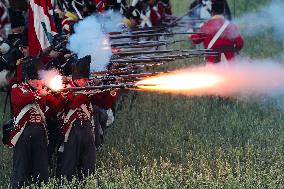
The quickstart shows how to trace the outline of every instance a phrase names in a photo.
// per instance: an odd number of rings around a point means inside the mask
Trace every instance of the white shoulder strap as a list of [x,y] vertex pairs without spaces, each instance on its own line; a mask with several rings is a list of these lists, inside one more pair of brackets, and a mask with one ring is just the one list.
[[207,48],[207,49],[211,49],[212,47],[219,38],[230,23],[228,20],[225,20],[224,24],[222,26],[215,35],[210,42]]

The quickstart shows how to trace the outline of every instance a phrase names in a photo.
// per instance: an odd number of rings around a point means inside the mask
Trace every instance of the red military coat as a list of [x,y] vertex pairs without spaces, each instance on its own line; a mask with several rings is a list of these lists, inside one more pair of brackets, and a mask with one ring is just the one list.
[[[235,57],[236,52],[240,51],[243,48],[244,44],[244,40],[240,33],[238,28],[237,27],[234,23],[230,23],[221,35],[214,44],[211,49],[214,49],[220,52],[218,56],[211,55],[207,57],[207,62],[210,63],[217,63],[221,61],[221,53],[223,53],[228,61],[233,60]],[[203,43],[205,48],[207,48],[209,44],[215,35],[219,30],[221,28],[225,21],[224,17],[220,15],[217,15],[212,17],[209,21],[205,22],[198,32],[201,32],[205,34],[195,34],[191,35],[191,39],[194,44],[196,44]]]
[[104,12],[107,4],[107,0],[92,0],[92,4],[96,6],[98,14],[99,13],[100,13]]
[[44,127],[45,125],[45,118],[44,113],[46,106],[46,97],[42,96],[38,93],[38,91],[32,89],[31,86],[26,83],[22,82],[21,83],[15,84],[12,86],[11,93],[11,100],[14,122],[14,128],[12,132],[10,134],[10,140],[8,145],[12,147],[15,146],[25,127],[28,122],[32,122],[41,123]]
[[170,3],[168,4],[165,3],[161,1],[158,1],[157,5],[158,11],[160,15],[162,20],[165,20],[167,15],[172,15],[171,7]]
[[[64,142],[67,142],[69,134],[71,130],[73,123],[77,120],[82,120],[80,121],[88,120],[92,122],[93,125],[93,110],[90,98],[87,94],[79,94],[71,93],[67,96],[67,100],[64,112],[63,132],[64,136]],[[76,86],[71,80],[69,84],[67,87],[76,87]],[[82,92],[89,92],[87,91],[79,91]]]
[[46,97],[46,109],[45,114],[47,119],[49,118],[58,119],[58,113],[62,112],[63,111],[66,104],[66,101],[64,97],[60,94],[48,94]]
[[91,99],[93,104],[98,106],[98,107],[103,109],[107,109],[111,108],[114,103],[116,102],[118,95],[118,93],[114,94],[113,95],[109,92],[111,91],[105,91],[103,92],[94,94],[93,96],[92,94],[92,99]]

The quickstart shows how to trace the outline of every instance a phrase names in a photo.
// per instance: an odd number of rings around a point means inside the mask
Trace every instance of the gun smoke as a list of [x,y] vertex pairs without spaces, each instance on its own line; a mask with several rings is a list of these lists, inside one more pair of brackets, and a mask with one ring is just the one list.
[[102,28],[102,24],[98,18],[94,15],[87,17],[74,26],[74,34],[70,36],[68,45],[68,49],[77,54],[78,58],[83,58],[84,56],[91,55],[91,71],[100,71],[105,70],[108,64],[111,57],[112,53],[108,37],[103,33]]
[[112,10],[108,10],[98,17],[97,18],[101,24],[102,28],[102,29],[104,32],[108,32],[121,31],[122,28],[123,30],[123,21],[122,23],[123,18],[121,14]]
[[259,9],[255,11],[251,11],[250,13],[245,14],[239,18],[236,19],[236,23],[241,27],[242,33],[246,36],[257,36],[263,33],[268,32],[272,32],[272,34],[275,40],[283,40],[284,38],[284,24],[283,20],[284,14],[284,1],[282,0],[272,0],[272,1]]
[[181,70],[173,74],[169,74],[153,77],[137,83],[146,86],[141,88],[162,92],[167,92],[176,94],[200,96],[205,95],[237,96],[240,97],[253,97],[263,95],[273,97],[280,95],[284,95],[284,72],[284,66],[271,60],[253,60],[243,59],[232,63],[229,65],[223,64],[219,64],[200,66],[189,68],[185,70]]
[[58,90],[63,88],[62,78],[60,73],[59,71],[55,69],[50,69],[52,70],[43,70],[39,71],[39,76],[42,81],[43,81],[44,85],[48,87],[50,89],[54,90]]

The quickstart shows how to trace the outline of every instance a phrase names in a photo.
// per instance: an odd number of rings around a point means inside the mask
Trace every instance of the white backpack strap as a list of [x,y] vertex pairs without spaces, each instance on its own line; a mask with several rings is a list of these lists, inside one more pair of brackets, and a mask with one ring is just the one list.
[[224,24],[222,26],[212,39],[209,44],[207,48],[207,49],[211,49],[212,47],[222,34],[230,23],[228,20],[225,20]]
[[27,105],[21,109],[20,113],[16,116],[18,117],[14,117],[14,124],[17,125],[23,117],[29,110],[33,108],[33,104],[29,104]]

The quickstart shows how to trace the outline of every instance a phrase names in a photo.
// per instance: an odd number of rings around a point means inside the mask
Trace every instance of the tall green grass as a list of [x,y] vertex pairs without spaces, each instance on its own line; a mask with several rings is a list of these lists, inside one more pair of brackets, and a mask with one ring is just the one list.
[[[70,183],[59,180],[52,180],[47,184],[43,188],[105,188],[284,188],[284,116],[283,111],[274,99],[248,99],[224,98],[206,96],[202,97],[188,97],[144,92],[134,93],[130,92],[123,102],[121,110],[117,112],[115,123],[107,132],[105,144],[97,153],[97,170],[96,174],[82,182],[75,180]],[[241,55],[256,58],[271,57],[284,49],[280,42],[272,41],[269,33],[264,36],[246,38],[246,46]],[[8,186],[11,166],[11,151],[1,146],[1,165],[0,185],[4,188]],[[240,15],[247,11],[254,11],[269,0],[236,0],[236,16]],[[175,14],[180,15],[189,7],[191,0],[173,0]],[[195,59],[177,62],[167,67],[171,69],[189,66],[195,64],[201,63],[202,59]],[[176,48],[191,48],[187,42]],[[232,8],[233,0],[228,0]]]

